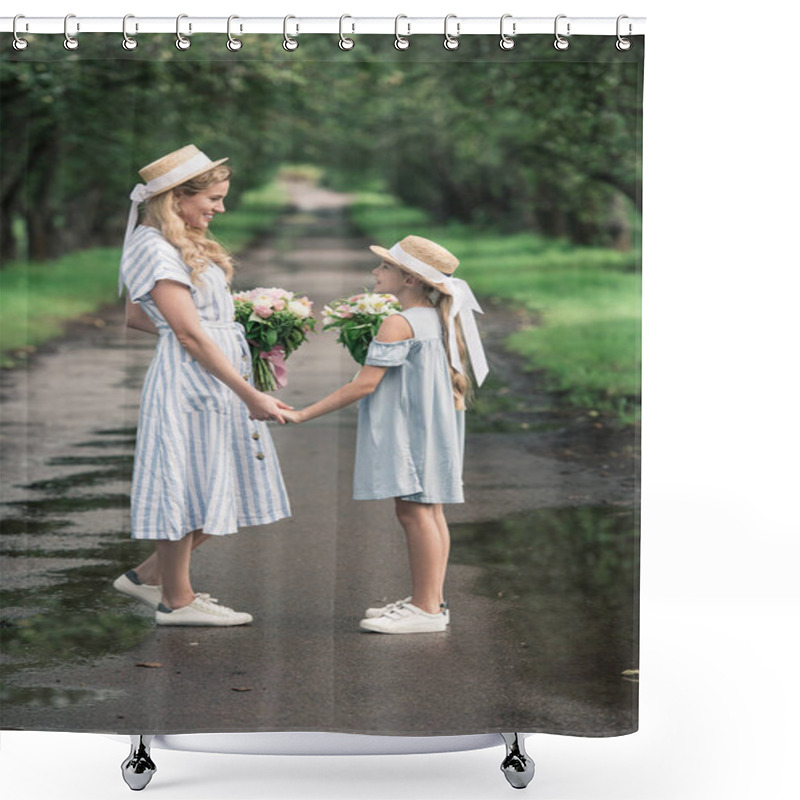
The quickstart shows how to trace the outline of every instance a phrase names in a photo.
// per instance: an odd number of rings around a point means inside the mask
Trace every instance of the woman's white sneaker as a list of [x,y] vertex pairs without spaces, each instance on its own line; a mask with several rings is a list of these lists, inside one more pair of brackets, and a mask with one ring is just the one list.
[[250,623],[253,619],[251,615],[245,612],[238,612],[217,603],[213,598],[203,597],[198,595],[191,604],[173,610],[160,603],[155,614],[156,624],[161,625],[188,626],[236,626]]
[[362,619],[360,623],[361,629],[373,632],[391,634],[425,633],[444,632],[447,626],[447,621],[443,612],[432,614],[428,613],[409,603],[399,603],[379,617]]
[[134,570],[130,570],[117,578],[113,583],[114,588],[121,593],[138,600],[153,608],[157,608],[161,600],[161,586],[145,584],[140,581]]

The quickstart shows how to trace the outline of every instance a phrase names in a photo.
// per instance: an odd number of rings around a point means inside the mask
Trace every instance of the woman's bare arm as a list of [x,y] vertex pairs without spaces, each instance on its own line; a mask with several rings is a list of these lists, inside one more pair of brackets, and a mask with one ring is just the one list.
[[176,281],[158,280],[151,292],[151,297],[187,353],[209,372],[230,388],[247,406],[251,416],[255,419],[274,419],[281,423],[285,421],[280,411],[291,407],[273,397],[258,391],[239,374],[219,347],[202,328],[199,317],[188,287]]
[[144,312],[140,305],[131,301],[129,296],[126,296],[126,305],[125,309],[126,315],[125,322],[127,327],[149,333],[155,335],[157,334],[157,329],[155,325],[148,315]]

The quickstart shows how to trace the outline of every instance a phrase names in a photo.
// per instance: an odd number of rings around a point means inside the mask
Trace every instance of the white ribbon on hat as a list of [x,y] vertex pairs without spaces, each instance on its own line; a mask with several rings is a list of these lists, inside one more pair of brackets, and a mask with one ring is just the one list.
[[388,251],[393,259],[414,271],[432,283],[444,286],[454,298],[450,315],[448,336],[451,364],[460,374],[466,374],[458,348],[455,323],[456,316],[460,319],[466,347],[477,383],[480,387],[488,373],[489,369],[473,312],[484,313],[466,281],[446,275],[434,267],[406,252],[398,242]]
[[[184,179],[199,173],[204,167],[213,163],[210,158],[201,152],[197,152],[193,157],[146,184],[138,183],[128,196],[131,201],[123,247],[123,258],[130,238],[136,226],[138,218],[138,206],[167,188],[182,183]],[[118,287],[120,296],[122,294],[124,282],[121,268],[120,270]]]

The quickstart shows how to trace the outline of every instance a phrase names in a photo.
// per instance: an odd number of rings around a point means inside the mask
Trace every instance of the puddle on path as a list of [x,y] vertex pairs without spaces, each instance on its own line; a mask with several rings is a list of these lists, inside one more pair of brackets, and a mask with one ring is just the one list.
[[73,689],[50,687],[29,687],[3,688],[0,692],[0,702],[12,705],[26,705],[33,708],[61,709],[79,705],[83,706],[112,699],[122,693],[115,690]]
[[131,649],[152,632],[152,617],[110,588],[111,580],[149,552],[147,544],[131,543],[126,531],[118,530],[117,519],[127,511],[130,495],[109,490],[130,482],[135,428],[93,430],[91,440],[74,443],[69,448],[117,449],[115,454],[60,455],[47,461],[47,477],[22,486],[24,500],[2,503],[3,517],[0,544],[7,579],[2,592],[2,619],[4,702],[49,706],[70,705],[95,699],[96,692],[59,689],[55,687],[14,687],[13,674],[62,662],[69,664]]
[[475,590],[497,602],[499,615],[535,660],[540,655],[542,668],[552,673],[570,673],[576,684],[602,673],[617,680],[625,670],[635,668],[638,619],[638,550],[639,518],[636,509],[604,506],[539,510],[499,521],[451,525],[452,544],[451,561],[481,567]]

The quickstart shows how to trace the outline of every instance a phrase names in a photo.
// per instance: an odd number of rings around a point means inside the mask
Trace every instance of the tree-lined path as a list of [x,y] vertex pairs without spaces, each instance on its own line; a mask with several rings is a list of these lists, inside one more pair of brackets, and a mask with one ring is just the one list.
[[[581,517],[568,517],[561,534],[544,536],[537,528],[540,510],[596,510],[629,512],[633,475],[604,472],[587,462],[555,458],[535,430],[472,432],[467,439],[466,504],[448,509],[455,543],[447,590],[453,621],[447,634],[384,636],[360,633],[357,624],[366,606],[403,597],[408,588],[405,547],[390,501],[357,503],[350,500],[356,408],[297,426],[271,426],[293,507],[293,518],[206,544],[193,558],[194,586],[254,615],[252,626],[228,629],[151,628],[147,610],[115,594],[110,582],[143,551],[128,540],[126,496],[140,387],[154,344],[147,335],[125,330],[119,308],[78,329],[37,357],[28,369],[4,373],[2,431],[4,621],[15,645],[6,657],[4,728],[111,731],[341,730],[371,733],[471,733],[491,728],[595,733],[626,732],[634,716],[635,688],[620,675],[632,663],[635,620],[612,616],[592,588],[605,563],[585,556],[571,536]],[[368,287],[375,258],[346,222],[347,196],[297,181],[287,184],[293,207],[266,238],[241,256],[235,287],[278,286],[311,295],[318,318],[324,303]],[[300,408],[352,378],[356,367],[331,333],[318,334],[289,360],[289,384],[280,396]],[[497,344],[513,321],[491,312],[483,323],[494,373],[511,381],[514,368]],[[587,574],[514,573],[515,562],[585,569]],[[129,640],[108,632],[109,618],[128,632]],[[26,632],[26,621],[38,610],[41,618]]]

